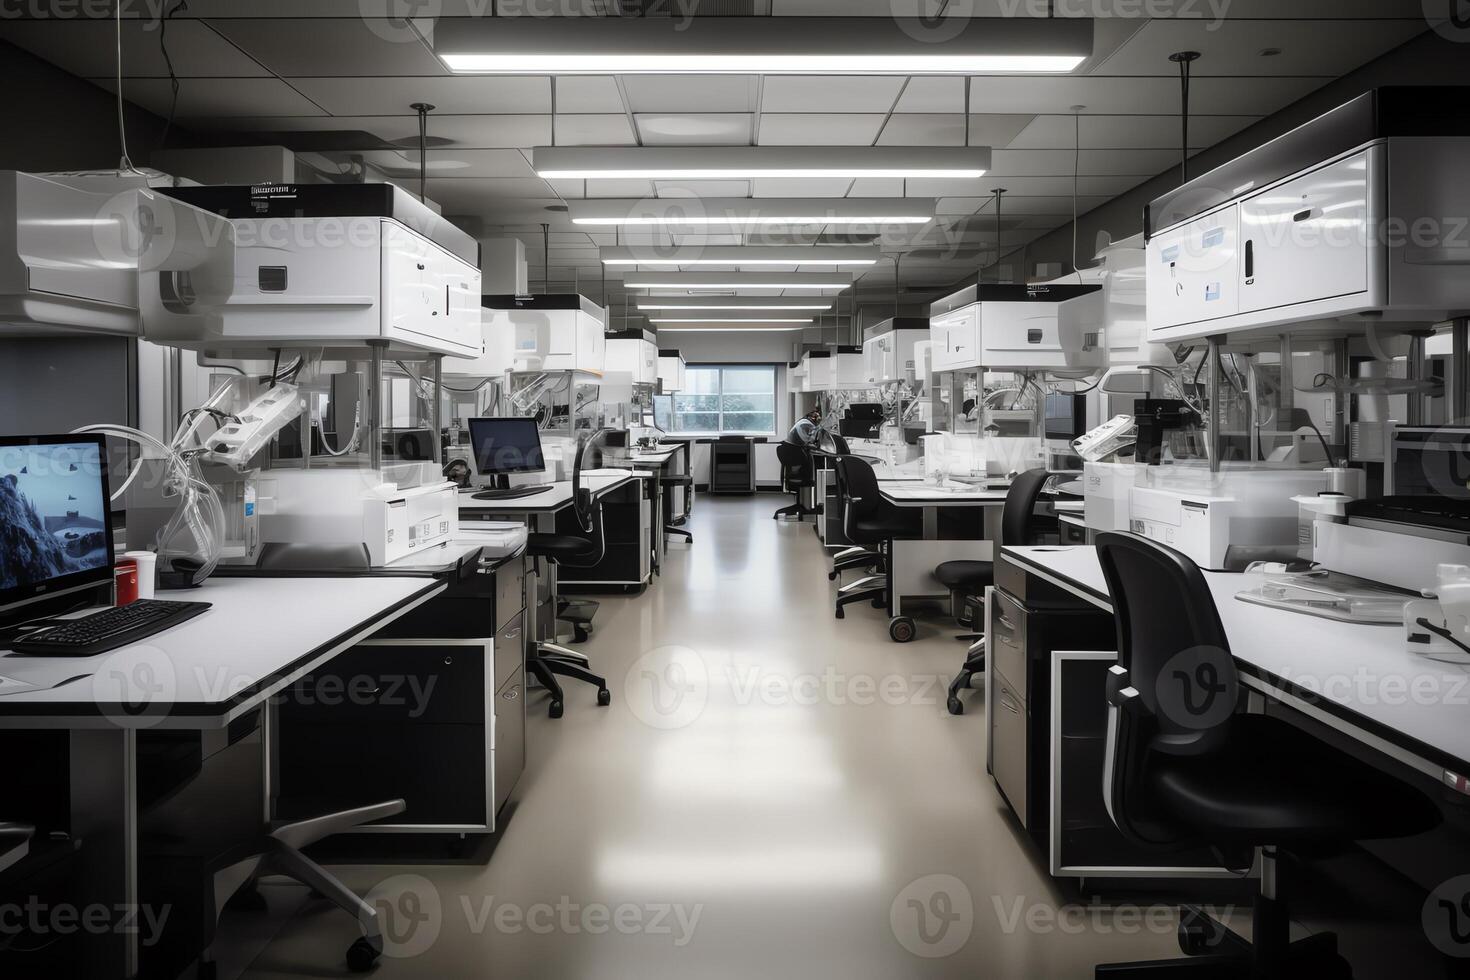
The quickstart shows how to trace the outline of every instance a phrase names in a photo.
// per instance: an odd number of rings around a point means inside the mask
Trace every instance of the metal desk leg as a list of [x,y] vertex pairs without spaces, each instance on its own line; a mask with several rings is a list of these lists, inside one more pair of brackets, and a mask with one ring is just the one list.
[[664,499],[664,490],[662,478],[662,468],[654,471],[652,478],[653,482],[653,535],[654,569],[656,574],[661,574],[661,568],[665,554]]
[[137,871],[136,731],[128,727],[71,732],[69,737],[71,814],[71,831],[83,843],[79,853],[83,864],[84,904],[104,907],[111,912],[110,928],[85,934],[85,976],[134,978],[139,972],[139,917]]

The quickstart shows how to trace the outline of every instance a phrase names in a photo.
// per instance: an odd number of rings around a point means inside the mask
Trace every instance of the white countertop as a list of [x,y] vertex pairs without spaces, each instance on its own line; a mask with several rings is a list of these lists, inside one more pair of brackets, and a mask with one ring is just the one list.
[[910,480],[879,479],[879,489],[886,500],[898,507],[951,506],[994,506],[1003,505],[1008,491],[1004,488],[993,489],[952,481],[939,485]]
[[[1351,624],[1242,602],[1234,597],[1243,587],[1242,576],[1236,573],[1204,571],[1245,683],[1342,730],[1343,719],[1359,727],[1354,736],[1389,752],[1382,742],[1419,758],[1421,770],[1440,779],[1447,768],[1461,775],[1470,774],[1470,666],[1440,662],[1405,650],[1401,627]],[[1003,552],[1055,584],[1103,608],[1112,609],[1095,548],[1088,546],[1004,547]]]
[[[530,496],[503,500],[476,500],[472,493],[465,492],[459,495],[459,510],[477,512],[497,511],[508,514],[543,513],[559,510],[571,504],[573,495],[570,480],[550,484],[550,489]],[[583,472],[582,483],[596,496],[601,496],[632,481],[647,478],[647,474],[630,473],[614,476],[598,476]]]
[[61,727],[206,728],[223,726],[350,646],[442,591],[446,585],[430,576],[401,577],[376,575],[353,577],[213,577],[198,589],[159,596],[214,603],[206,612],[136,644],[87,658],[47,658],[0,655],[0,675],[41,687],[0,696],[0,727]]

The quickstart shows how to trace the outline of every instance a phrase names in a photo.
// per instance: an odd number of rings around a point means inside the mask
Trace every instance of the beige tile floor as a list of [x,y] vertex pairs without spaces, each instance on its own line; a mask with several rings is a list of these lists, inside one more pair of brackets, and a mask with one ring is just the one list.
[[[611,708],[597,708],[592,688],[570,685],[565,718],[549,721],[540,692],[531,695],[530,762],[511,818],[489,864],[337,869],[355,888],[375,888],[398,910],[378,977],[633,978],[1081,978],[1098,962],[1177,954],[1171,908],[1093,907],[1048,879],[983,769],[984,717],[979,680],[966,715],[952,718],[944,709],[943,687],[964,649],[939,617],[910,645],[889,642],[883,613],[861,605],[840,623],[831,616],[826,556],[810,527],[768,519],[781,500],[764,494],[756,498],[699,499],[693,548],[671,551],[661,579],[642,597],[605,601],[588,652],[615,692]],[[252,979],[343,976],[341,954],[356,932],[351,920],[321,903],[307,903],[287,921],[245,974]]]

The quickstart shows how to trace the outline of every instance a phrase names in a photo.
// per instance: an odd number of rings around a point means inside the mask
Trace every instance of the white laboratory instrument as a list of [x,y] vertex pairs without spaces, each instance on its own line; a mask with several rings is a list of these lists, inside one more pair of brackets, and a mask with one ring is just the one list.
[[1470,565],[1445,563],[1437,565],[1435,571],[1436,582],[1432,590],[1424,590],[1423,597],[1406,601],[1403,607],[1403,619],[1406,649],[1443,662],[1470,664]]
[[[686,384],[686,363],[679,350],[665,348],[658,351],[658,377],[661,393],[672,393],[682,391]],[[797,387],[794,383],[790,387]]]
[[1369,92],[1153,200],[1145,209],[1149,338],[1169,342],[1258,331],[1267,335],[1281,325],[1326,320],[1328,328],[1340,330],[1344,318],[1368,322],[1442,322],[1470,310],[1470,245],[1443,216],[1470,214],[1470,187],[1462,178],[1470,144],[1458,124],[1462,94],[1457,87],[1384,87]]
[[654,332],[642,329],[629,329],[607,334],[604,379],[610,384],[635,385],[654,385],[658,383],[659,352]]
[[831,350],[823,349],[804,352],[801,358],[802,392],[817,392],[831,390],[837,387],[836,358]]
[[31,336],[60,333],[82,333],[138,336],[140,275],[166,274],[187,283],[191,294],[201,305],[222,301],[231,292],[234,239],[229,223],[216,215],[164,198],[153,186],[171,184],[175,179],[159,174],[33,174],[0,170],[0,336]]
[[475,240],[393,184],[169,187],[167,196],[229,219],[234,234],[233,290],[223,303],[199,297],[191,276],[144,276],[141,285],[144,337],[156,343],[225,356],[282,347],[352,347],[381,342],[389,351],[476,357],[483,355],[478,248]]
[[1225,463],[1215,472],[1205,465],[1133,465],[1135,481],[1129,493],[1129,530],[1177,549],[1202,567],[1213,570],[1240,570],[1255,561],[1290,560],[1297,554],[1299,508],[1294,498],[1331,489],[1331,474],[1322,470],[1277,469],[1258,465]]
[[865,330],[863,346],[864,373],[866,382],[876,384],[916,380],[916,346],[929,339],[929,319],[925,317],[893,317]]
[[551,294],[527,296],[486,296],[483,301],[486,308],[491,311],[492,329],[509,329],[514,335],[514,371],[521,373],[573,372],[600,377],[606,369],[606,310],[578,294]]

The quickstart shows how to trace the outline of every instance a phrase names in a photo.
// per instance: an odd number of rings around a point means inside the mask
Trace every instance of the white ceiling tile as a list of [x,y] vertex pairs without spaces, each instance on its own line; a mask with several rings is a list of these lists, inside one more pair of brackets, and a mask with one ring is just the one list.
[[755,94],[758,82],[754,76],[726,75],[627,75],[622,78],[632,111],[662,113],[699,112],[750,112],[756,108]]
[[844,197],[852,181],[846,178],[761,178],[754,181],[754,196],[760,198],[800,197],[831,198]]
[[[431,176],[454,178],[534,178],[535,174],[525,157],[518,149],[431,149],[428,154],[428,170]],[[417,176],[419,161],[417,150],[406,150],[372,151],[361,154],[365,162],[396,176]]]
[[845,75],[841,76],[767,76],[764,81],[761,108],[763,112],[889,112],[904,81],[901,76],[879,76]]
[[997,148],[1009,146],[1013,141],[1030,123],[1035,117],[1029,114],[999,113],[977,113],[971,115],[969,129],[969,140],[971,146],[986,146]]
[[585,184],[587,198],[619,198],[636,199],[651,198],[656,196],[653,182],[646,180],[620,179],[595,179],[586,181],[565,181],[559,180],[553,182],[559,189],[566,185],[576,186],[576,197],[583,197],[582,190]]
[[614,76],[590,76],[572,75],[557,77],[555,81],[556,111],[570,113],[621,113],[626,111]]
[[750,196],[752,182],[748,180],[683,180],[679,181],[656,181],[657,197],[665,199],[694,198],[742,198]]
[[636,145],[637,141],[626,114],[579,115],[558,113],[555,118],[556,145],[628,146]]
[[333,115],[383,115],[405,111],[414,102],[428,102],[436,106],[436,111],[448,114],[473,114],[502,113],[533,114],[550,113],[550,83],[547,77],[519,76],[456,76],[448,77],[306,78],[292,79],[292,85]]
[[904,181],[900,178],[861,178],[853,181],[850,189],[846,196],[852,198],[898,198],[904,196]]
[[1024,150],[1004,149],[992,151],[992,166],[988,177],[1005,175],[1030,176],[1070,176],[1074,170],[1074,158],[1078,172],[1085,174],[1101,174],[1147,176],[1156,175],[1178,157],[1178,152],[1165,149],[1084,149],[1077,155],[1070,149]]
[[964,78],[949,76],[916,76],[910,78],[899,99],[895,111],[901,113],[953,113],[962,114],[964,110]]
[[634,116],[644,145],[749,145],[752,137],[753,115],[748,113],[687,113],[669,114],[641,113]]
[[411,31],[401,29],[383,30],[363,18],[294,18],[287,29],[270,19],[225,19],[209,22],[211,27],[272,72],[281,76],[352,76],[445,75],[449,74],[429,48]]
[[526,199],[539,199],[555,197],[547,183],[539,178],[461,178],[457,179],[431,178],[428,185],[429,196],[446,208],[461,214],[486,214],[486,205],[496,199],[508,199],[519,202]]
[[[179,91],[177,117],[195,126],[202,120],[206,129],[229,125],[223,120],[245,116],[270,115],[299,116],[320,114],[320,109],[285,82],[274,78],[225,79],[221,78],[195,78],[182,83]],[[160,116],[167,116],[172,102],[172,91],[168,79],[124,79],[124,98]],[[116,90],[113,79],[101,79],[94,82],[111,93]]]
[[[428,130],[430,137],[449,139],[454,146],[464,148],[522,148],[545,145],[551,143],[551,117],[546,115],[441,115],[434,113],[429,117]],[[418,125],[415,115],[377,116],[317,116],[248,117],[228,120],[230,128],[241,132],[260,133],[342,133],[342,148],[360,148],[363,133],[386,142],[417,139]],[[309,139],[312,146],[324,145],[326,136]]]
[[[0,37],[78,76],[95,78],[116,75],[114,28],[110,20],[57,19],[25,21],[0,16]],[[189,20],[171,20],[166,33],[170,55],[178,77],[264,77],[270,73],[204,24]],[[168,67],[160,48],[158,32],[149,21],[123,21],[123,68],[125,77],[168,77]]]
[[908,113],[902,115],[896,114],[889,118],[878,139],[878,145],[893,146],[963,146],[965,137],[963,114]]
[[[1178,112],[1179,93],[1177,79],[1091,76],[1086,77],[976,76],[972,93],[972,110],[983,113],[1032,113],[1069,114],[1071,105],[1085,104],[1089,114],[1169,114]],[[1191,81],[1191,109],[1192,113],[1250,115],[1271,113],[1326,83],[1324,78],[1243,78],[1233,79],[1201,77]]]
[[[909,195],[927,197],[964,197],[985,198],[996,187],[1004,187],[1011,194],[1018,196],[1042,196],[1070,197],[1072,190],[1072,176],[1006,176],[993,178],[988,175],[978,180],[911,180],[908,185]],[[1078,180],[1078,194],[1090,196],[1115,196],[1142,182],[1145,178],[1134,176],[1097,176],[1085,175]]]
[[[1180,136],[1179,115],[1092,115],[1083,113],[1074,128],[1072,115],[1038,115],[1009,145],[1009,149],[1070,149],[1078,138],[1083,148],[1177,148]],[[1260,117],[1241,115],[1192,116],[1189,128],[1191,149],[1199,149],[1214,145],[1257,121]]]
[[797,114],[763,113],[760,119],[759,145],[811,145],[824,146],[847,145],[870,146],[877,137],[885,118],[883,114]]
[[[1182,50],[1198,50],[1202,57],[1190,67],[1193,78],[1212,76],[1341,76],[1427,29],[1423,19],[1363,20],[1339,19],[1331,24],[1327,38],[1321,20],[1226,20],[1217,24],[1202,18],[1153,19],[1091,72],[1095,75],[1154,75],[1177,78],[1178,67],[1167,60],[1170,53]],[[1262,58],[1260,50],[1279,47],[1281,54]]]

